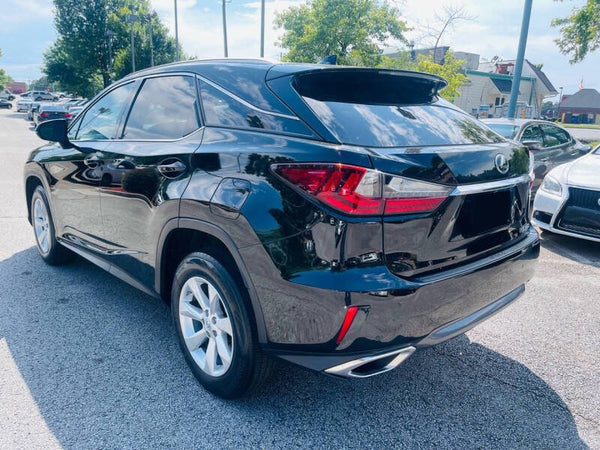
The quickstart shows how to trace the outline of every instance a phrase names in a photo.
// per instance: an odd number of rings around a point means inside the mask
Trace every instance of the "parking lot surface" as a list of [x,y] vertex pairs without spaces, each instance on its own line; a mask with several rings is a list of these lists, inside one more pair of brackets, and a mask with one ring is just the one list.
[[395,371],[367,380],[340,380],[280,363],[267,385],[251,397],[236,401],[223,401],[205,392],[196,382],[179,351],[168,307],[80,259],[65,267],[47,267],[37,255],[27,218],[21,169],[29,151],[41,143],[22,114],[2,110],[0,118],[0,448],[295,448],[299,447],[322,448],[600,448],[600,244],[545,234],[536,275],[520,300],[477,328],[444,344],[416,353]]

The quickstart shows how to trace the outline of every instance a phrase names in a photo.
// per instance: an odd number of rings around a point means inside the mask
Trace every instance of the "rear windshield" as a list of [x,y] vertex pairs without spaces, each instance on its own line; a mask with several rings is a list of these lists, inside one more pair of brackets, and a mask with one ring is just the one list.
[[408,75],[381,73],[375,75],[368,72],[356,73],[354,78],[349,72],[341,74],[329,73],[317,76],[313,74],[298,77],[294,83],[294,88],[324,125],[333,133],[341,143],[373,147],[433,146],[442,145],[502,143],[503,139],[480,122],[465,113],[446,106],[447,102],[440,100],[434,95],[439,83],[435,78],[428,79],[425,74]]
[[505,138],[510,139],[514,138],[519,128],[518,126],[510,124],[486,123],[486,125],[494,131],[499,134]]

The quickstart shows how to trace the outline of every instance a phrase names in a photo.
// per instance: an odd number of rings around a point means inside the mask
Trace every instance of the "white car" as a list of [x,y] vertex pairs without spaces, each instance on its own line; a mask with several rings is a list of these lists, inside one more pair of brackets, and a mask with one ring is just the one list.
[[545,177],[535,198],[532,216],[532,223],[542,229],[555,233],[600,242],[600,146],[598,146],[586,155],[572,162],[558,166],[550,171]]
[[17,112],[28,111],[34,101],[29,98],[21,98],[17,101],[16,106],[16,110]]

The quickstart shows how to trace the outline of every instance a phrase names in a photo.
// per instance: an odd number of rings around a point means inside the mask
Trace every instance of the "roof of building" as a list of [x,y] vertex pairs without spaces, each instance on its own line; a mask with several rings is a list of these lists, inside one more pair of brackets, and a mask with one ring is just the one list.
[[539,68],[538,67],[527,60],[525,60],[529,65],[535,74],[536,74],[537,78],[541,80],[542,82],[550,92],[557,92],[556,90],[544,72]]
[[512,86],[512,80],[507,79],[491,78],[492,83],[494,84],[501,93],[505,93],[507,94],[511,92]]
[[581,89],[576,93],[563,100],[560,105],[561,110],[562,109],[566,108],[570,109],[574,108],[581,109],[595,109],[600,110],[600,94],[597,90],[588,88],[589,89]]
[[[530,60],[525,59],[525,63],[529,66],[535,75],[535,77],[541,81],[548,91],[552,92],[557,93],[555,88],[550,81],[546,74],[539,68],[534,64],[529,61]],[[486,72],[495,73],[490,71],[495,69],[496,64],[514,65],[517,60],[504,60],[496,63],[489,61],[484,61],[480,62],[479,69],[480,72]],[[503,75],[508,76],[512,78],[512,75]],[[526,79],[524,76],[522,79]]]

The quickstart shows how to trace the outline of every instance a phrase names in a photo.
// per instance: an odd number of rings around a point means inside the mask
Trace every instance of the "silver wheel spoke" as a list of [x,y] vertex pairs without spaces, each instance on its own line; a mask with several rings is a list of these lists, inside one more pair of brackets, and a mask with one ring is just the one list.
[[201,283],[193,279],[190,283],[190,287],[194,296],[200,305],[204,310],[209,309],[209,301],[204,293],[201,288]]
[[211,375],[215,373],[216,371],[217,353],[215,340],[210,338],[207,348],[205,356],[205,366],[204,370]]
[[215,339],[218,353],[220,357],[224,364],[229,364],[231,361],[231,356],[230,351],[225,335],[220,334],[215,337]]
[[216,314],[220,308],[220,297],[218,293],[214,287],[210,284],[208,284],[208,292],[209,296],[208,297],[210,301],[209,310],[211,314]]
[[180,307],[180,314],[190,318],[197,321],[201,321],[204,317],[203,311],[200,309],[190,304],[191,303],[184,302]]
[[229,318],[224,317],[226,318],[218,318],[215,327],[227,334],[231,336],[233,336],[231,323],[229,319]]
[[199,331],[191,335],[192,336],[185,337],[185,341],[188,348],[190,352],[194,351],[204,344],[208,338],[208,337],[204,329]]

